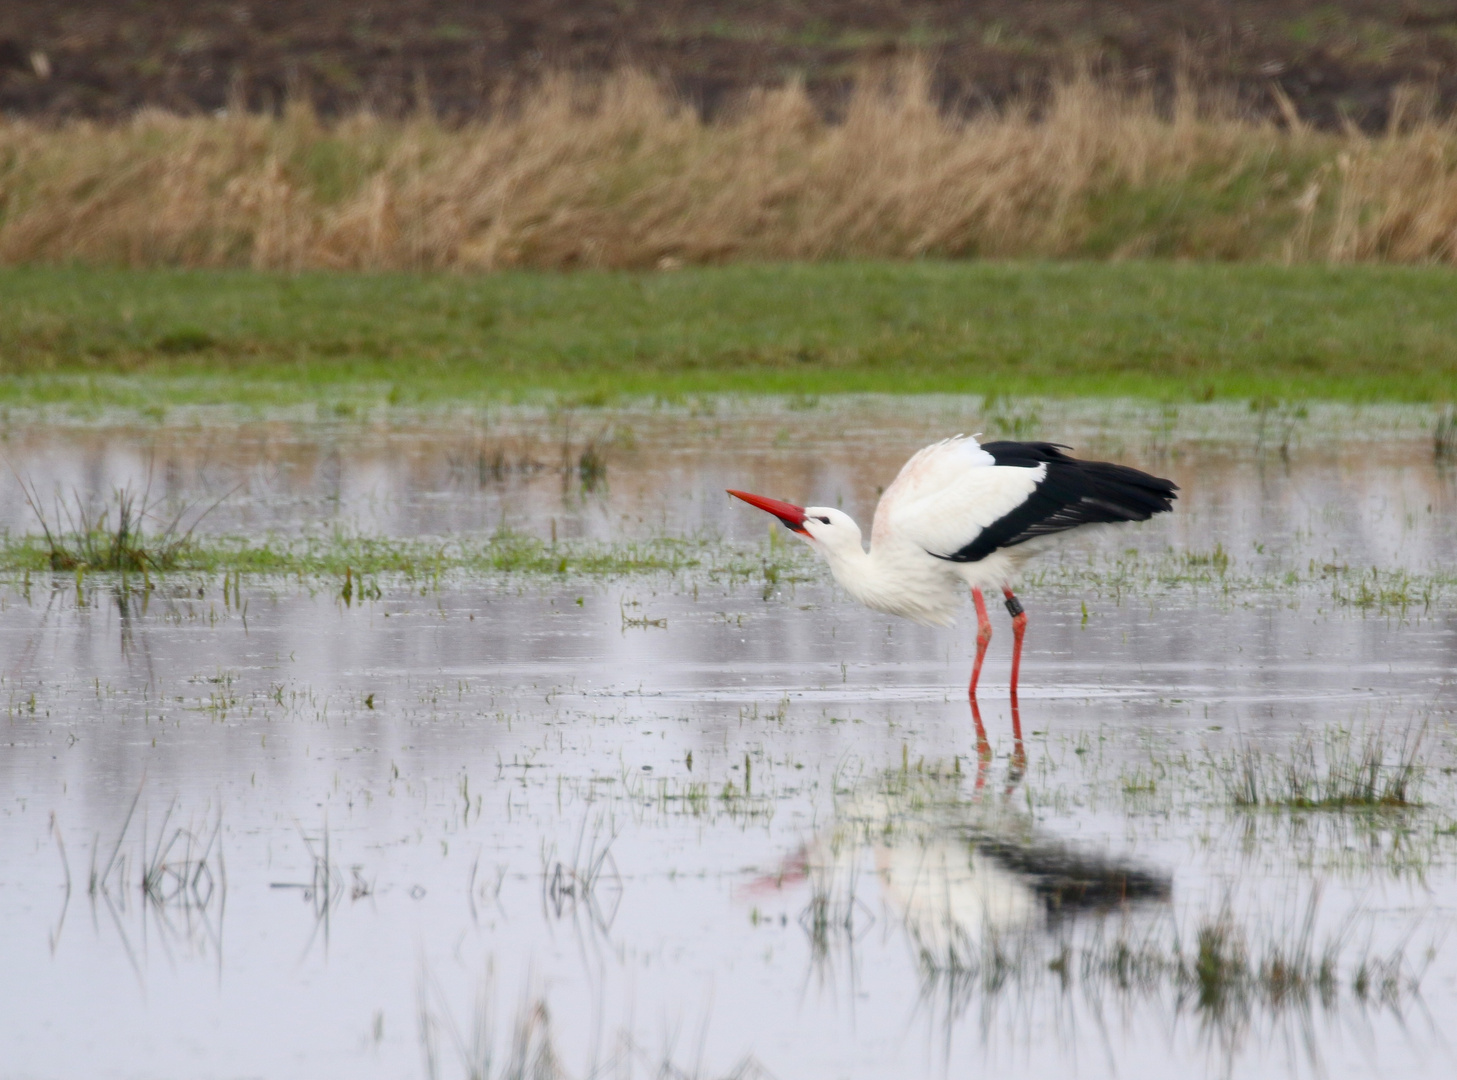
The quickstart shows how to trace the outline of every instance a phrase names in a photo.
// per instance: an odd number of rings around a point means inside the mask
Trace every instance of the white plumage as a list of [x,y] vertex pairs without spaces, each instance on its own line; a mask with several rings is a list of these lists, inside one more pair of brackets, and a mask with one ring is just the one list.
[[1171,508],[1176,484],[1124,466],[1073,459],[1054,443],[979,442],[973,437],[957,436],[929,445],[911,457],[884,493],[875,512],[869,551],[854,520],[838,509],[794,504],[734,490],[729,493],[773,514],[825,558],[837,582],[854,598],[873,609],[938,627],[951,624],[969,589],[976,604],[979,624],[978,651],[970,688],[972,699],[991,630],[981,590],[1001,588],[1014,619],[1015,640],[1012,682],[1014,703],[1025,615],[1011,588],[1023,563],[1045,546],[1045,538],[1082,525],[1142,520]]

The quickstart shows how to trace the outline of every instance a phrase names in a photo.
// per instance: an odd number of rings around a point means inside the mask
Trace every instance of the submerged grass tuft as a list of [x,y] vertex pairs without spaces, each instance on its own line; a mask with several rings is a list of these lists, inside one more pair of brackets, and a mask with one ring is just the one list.
[[1208,552],[1191,551],[1184,554],[1184,562],[1190,567],[1208,567],[1216,573],[1222,575],[1229,569],[1230,559],[1221,542],[1216,542],[1212,551]]
[[605,482],[607,470],[607,462],[600,439],[591,439],[579,455],[577,466],[577,473],[583,492],[595,492]]
[[579,1074],[568,1069],[558,1048],[546,998],[529,991],[522,995],[507,1023],[503,1023],[490,972],[477,984],[474,1005],[465,1024],[457,1020],[448,994],[422,961],[417,987],[418,1035],[426,1080],[438,1080],[458,1076],[466,1080],[571,1080],[575,1077],[594,1078],[608,1075],[630,1079],[642,1075],[672,1080],[720,1077],[724,1080],[770,1080],[771,1075],[750,1054],[724,1072],[705,1072],[701,1060],[689,1066],[675,1061],[671,1048],[656,1055],[645,1050],[626,1028],[618,1032],[605,1060]]
[[1444,464],[1457,462],[1457,409],[1449,408],[1445,414],[1439,418],[1434,432],[1433,450],[1435,461]]
[[1383,732],[1370,733],[1358,742],[1348,730],[1329,732],[1320,747],[1311,736],[1297,742],[1289,753],[1279,755],[1248,746],[1213,764],[1231,803],[1238,808],[1303,811],[1404,810],[1420,806],[1417,791],[1424,773],[1418,757],[1423,735],[1405,736],[1391,754]]
[[1326,934],[1317,933],[1318,892],[1311,892],[1302,914],[1268,920],[1277,930],[1266,936],[1251,928],[1258,924],[1237,919],[1228,907],[1200,917],[1189,926],[1157,928],[1131,934],[1126,924],[1109,935],[1107,924],[1092,927],[1087,935],[1068,934],[1055,943],[1039,937],[991,934],[973,954],[957,954],[954,966],[926,952],[920,955],[925,988],[938,988],[960,1009],[978,995],[990,1003],[999,998],[1018,998],[1051,978],[1060,992],[1077,990],[1099,1004],[1113,997],[1171,1000],[1177,1012],[1193,1014],[1206,1029],[1234,1042],[1257,1021],[1304,1017],[1314,1005],[1332,1011],[1346,1002],[1384,1007],[1399,1014],[1420,989],[1423,969],[1398,948],[1385,956],[1367,950],[1353,956],[1348,949],[1350,922]]
[[[1195,928],[1193,956],[1183,957],[1174,966],[1175,979],[1185,993],[1192,995],[1200,1012],[1220,1018],[1254,1003],[1272,1007],[1315,999],[1328,1006],[1336,1000],[1343,988],[1339,959],[1341,940],[1336,936],[1315,947],[1314,925],[1317,894],[1313,894],[1298,932],[1285,939],[1271,942],[1256,952],[1227,911]],[[1359,981],[1377,965],[1369,958],[1363,958],[1347,978],[1352,992],[1363,998],[1370,988]],[[1400,992],[1399,981],[1390,989]]]
[[[159,504],[150,499],[150,485],[139,494],[129,485],[114,490],[109,503],[88,502],[74,491],[69,502],[56,494],[49,514],[35,485],[19,481],[26,501],[40,523],[46,567],[53,571],[148,572],[182,568],[192,546],[194,529],[212,508],[207,508],[184,529],[183,522],[191,507],[183,506],[167,519],[158,517]],[[147,534],[147,521],[161,521],[160,527]]]

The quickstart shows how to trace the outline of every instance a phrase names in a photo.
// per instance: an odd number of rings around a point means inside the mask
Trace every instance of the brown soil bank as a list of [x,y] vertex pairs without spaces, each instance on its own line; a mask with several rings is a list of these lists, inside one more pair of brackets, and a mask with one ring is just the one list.
[[556,69],[588,74],[630,68],[647,72],[709,112],[746,89],[801,79],[820,106],[839,106],[856,71],[909,54],[930,57],[938,99],[967,108],[1042,92],[1080,67],[1136,84],[1168,87],[1179,70],[1263,113],[1275,109],[1276,86],[1308,120],[1330,129],[1349,119],[1372,131],[1386,124],[1392,89],[1410,83],[1432,88],[1445,110],[1457,102],[1457,0],[802,0],[792,3],[736,0],[354,0],[13,0],[0,4],[0,112],[11,116],[117,118],[149,105],[181,112],[214,111],[239,98],[255,109],[273,109],[290,96],[306,96],[324,115],[408,112],[424,95],[439,114],[456,119],[479,116],[501,90]]

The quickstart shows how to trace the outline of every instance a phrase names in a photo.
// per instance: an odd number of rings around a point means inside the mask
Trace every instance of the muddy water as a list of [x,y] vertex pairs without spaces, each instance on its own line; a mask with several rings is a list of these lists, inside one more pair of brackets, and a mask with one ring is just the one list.
[[[973,429],[1055,437],[1173,476],[1185,489],[1176,515],[1078,540],[1023,590],[1031,617],[1022,702],[1025,763],[1010,743],[1004,624],[994,642],[982,708],[995,756],[979,760],[964,692],[971,634],[918,628],[855,608],[822,579],[776,586],[698,578],[388,583],[381,599],[345,605],[331,586],[260,580],[225,599],[220,579],[173,582],[146,596],[75,579],[11,581],[0,594],[5,716],[0,734],[0,1076],[461,1076],[493,1045],[492,1075],[507,1071],[516,1032],[570,1075],[656,1075],[662,1063],[709,1077],[743,1066],[779,1077],[1045,1075],[1448,1076],[1455,1065],[1443,1022],[1457,1007],[1457,846],[1456,615],[1451,591],[1395,608],[1340,604],[1325,581],[1370,565],[1427,576],[1457,567],[1457,482],[1433,462],[1426,418],[1393,413],[1296,418],[991,409],[941,401],[577,416],[518,413],[454,421],[341,426],[275,421],[10,430],[5,454],[38,488],[103,492],[128,479],[181,502],[232,492],[202,527],[228,533],[309,529],[421,535],[510,527],[563,536],[708,535],[755,543],[765,524],[719,494],[730,485],[867,513],[902,457],[934,434]],[[1231,806],[1230,755],[1259,751],[1289,762],[1310,734],[1322,752],[1342,732],[1422,735],[1422,809],[1384,814],[1245,812]],[[1330,951],[1332,977],[1315,990],[1219,995],[1152,962],[1224,926],[1252,960]],[[1077,576],[1126,552],[1210,554],[1218,544],[1247,593],[1128,575],[1116,589]],[[0,507],[11,530],[28,527],[17,487]],[[580,467],[590,445],[607,472]]]

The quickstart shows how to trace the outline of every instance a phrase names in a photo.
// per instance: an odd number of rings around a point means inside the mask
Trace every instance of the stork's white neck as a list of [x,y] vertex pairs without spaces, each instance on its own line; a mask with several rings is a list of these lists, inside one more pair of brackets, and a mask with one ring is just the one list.
[[825,558],[837,583],[857,601],[875,610],[934,625],[949,625],[964,596],[964,590],[951,565],[932,558],[922,551],[891,543],[886,547],[876,545],[868,552],[864,549],[858,528],[845,517],[844,522],[836,521],[837,528],[821,530],[813,545]]
[[901,540],[893,531],[880,530],[870,551],[865,551],[861,530],[854,520],[838,508],[806,507],[801,532],[829,564],[836,581],[856,600],[876,610],[933,625],[950,625],[967,592],[954,564],[935,558],[915,543]]
[[871,552],[867,552],[858,541],[853,545],[845,543],[833,544],[818,542],[813,545],[825,558],[837,583],[858,601],[872,607],[878,606],[872,601],[885,585],[883,567]]

